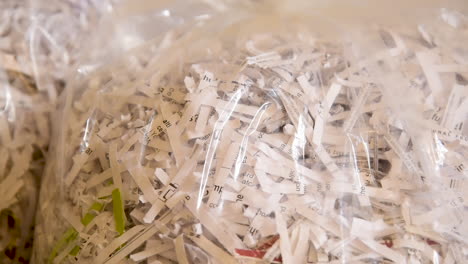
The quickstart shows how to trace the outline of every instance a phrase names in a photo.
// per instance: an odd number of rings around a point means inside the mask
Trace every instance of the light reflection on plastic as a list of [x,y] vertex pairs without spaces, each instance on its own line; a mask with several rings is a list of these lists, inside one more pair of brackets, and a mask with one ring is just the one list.
[[436,148],[436,161],[437,163],[436,170],[443,166],[445,159],[445,154],[449,153],[448,152],[447,148],[445,147],[439,138],[437,134],[433,134]]
[[166,9],[161,12],[163,16],[169,17],[170,15],[171,17],[171,12],[167,9]]

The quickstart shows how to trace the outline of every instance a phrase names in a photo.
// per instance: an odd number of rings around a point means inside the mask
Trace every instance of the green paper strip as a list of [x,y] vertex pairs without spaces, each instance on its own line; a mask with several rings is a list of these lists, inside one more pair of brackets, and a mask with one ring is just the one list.
[[97,212],[101,212],[103,210],[104,206],[104,204],[103,203],[95,202],[90,208],[89,210],[93,210]]
[[116,226],[116,231],[121,235],[124,233],[125,229],[125,224],[126,220],[125,216],[123,203],[121,194],[119,189],[117,188],[112,191],[113,210],[114,218]]
[[[56,244],[49,256],[48,263],[52,263],[55,258],[71,241],[75,240],[78,236],[78,232],[74,228],[70,228],[65,232],[63,236]],[[87,214],[81,219],[81,223],[86,227],[96,216],[96,215],[104,209],[104,204],[95,202],[89,209]],[[73,256],[77,256],[77,255],[81,249],[79,246],[75,246],[70,252],[69,254]]]
[[87,213],[81,220],[81,223],[85,226],[87,226],[95,217],[95,215],[91,213]]
[[49,256],[48,263],[53,263],[53,261],[60,251],[61,251],[66,247],[68,243],[76,239],[78,235],[78,232],[73,228],[69,228],[64,234],[61,239],[57,242],[50,255]]
[[80,251],[82,249],[78,246],[76,246],[70,251],[69,255],[76,257]]
[[101,212],[105,205],[97,202],[95,202],[90,208],[87,214],[81,219],[81,223],[86,227],[96,216],[99,212]]

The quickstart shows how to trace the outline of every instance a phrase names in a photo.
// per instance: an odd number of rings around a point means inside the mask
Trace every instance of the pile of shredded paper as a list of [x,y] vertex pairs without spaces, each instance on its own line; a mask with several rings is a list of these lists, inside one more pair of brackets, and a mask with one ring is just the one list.
[[[363,56],[349,56],[350,44],[345,41],[331,41],[307,30],[287,33],[263,32],[242,35],[233,27],[218,35],[202,38],[195,34],[175,40],[168,49],[146,45],[121,62],[104,67],[77,82],[66,98],[53,168],[45,182],[48,193],[42,193],[37,234],[37,261],[60,263],[284,263],[466,263],[468,254],[467,190],[464,186],[468,172],[466,161],[468,138],[464,124],[468,113],[468,51],[461,41],[468,36],[467,18],[459,13],[443,9],[433,23],[403,30],[389,27],[374,28],[364,32],[378,35],[374,40],[382,45]],[[452,43],[447,37],[447,31],[459,37]]]
[[26,262],[29,258],[32,248],[33,227],[38,197],[40,177],[44,166],[44,156],[49,140],[49,130],[48,115],[52,108],[49,104],[47,98],[39,92],[31,73],[31,67],[27,54],[27,44],[24,38],[28,29],[28,13],[25,7],[25,1],[1,1],[0,6],[0,195],[0,263],[15,263]]
[[[100,14],[92,11],[98,7],[91,2],[82,0],[79,6],[73,1],[47,1],[47,9],[39,9],[39,1],[15,0],[2,0],[0,4],[0,196],[0,263],[29,263],[34,233],[34,222],[39,195],[39,187],[44,168],[45,160],[50,140],[51,128],[50,118],[59,94],[63,89],[63,80],[70,65],[79,55],[79,39],[85,32],[89,31],[89,27]],[[70,42],[76,45],[70,46]]]
[[331,11],[296,10],[278,2],[250,1],[172,1],[172,5],[143,0],[81,0],[2,0],[0,10],[0,263],[29,263],[34,240],[33,263],[130,263],[171,264],[338,263],[453,264],[468,263],[468,125],[468,36],[468,16],[451,8],[432,10],[433,16],[380,23],[357,23],[341,26]]

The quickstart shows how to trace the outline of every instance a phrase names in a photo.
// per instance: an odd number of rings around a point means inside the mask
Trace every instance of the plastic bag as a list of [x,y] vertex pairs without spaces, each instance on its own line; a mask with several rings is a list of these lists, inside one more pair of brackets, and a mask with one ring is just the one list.
[[[353,30],[369,28],[361,19],[339,16],[342,4],[296,2],[289,5],[276,2],[231,9],[196,26],[155,39],[139,38],[148,41],[110,63],[102,63],[69,82],[52,159],[42,193],[36,238],[43,242],[35,246],[35,261],[93,263],[261,263],[352,263],[438,263],[451,260],[445,242],[436,240],[431,232],[422,232],[408,219],[411,206],[417,205],[410,193],[423,190],[420,185],[406,187],[405,183],[417,182],[410,170],[421,169],[416,160],[408,162],[407,158],[420,157],[404,148],[410,142],[394,129],[399,120],[386,124],[395,115],[394,98],[375,65],[374,57],[364,58],[356,50],[363,49]],[[115,34],[119,40],[125,40],[125,34]],[[385,12],[381,9],[371,19]],[[363,10],[350,8],[349,13]],[[401,173],[403,180],[396,182]]]
[[[70,35],[76,36],[84,32],[71,27],[79,18],[74,20],[67,16],[67,32],[56,33],[64,26],[58,27],[55,23],[64,13],[64,9],[57,8],[58,2],[47,1],[47,8],[54,11],[55,15],[48,14],[49,19],[43,26],[43,9],[39,10],[39,1],[34,1],[34,8],[31,8],[31,1],[7,1],[0,3],[1,23],[0,27],[1,115],[1,151],[0,193],[5,195],[1,204],[0,245],[0,262],[5,263],[29,262],[32,247],[33,225],[38,197],[39,184],[50,137],[50,116],[58,95],[63,88],[60,79],[65,71],[68,60],[55,68],[50,66],[61,58],[69,57],[69,53],[76,55],[77,50],[70,52],[72,48],[56,36],[67,36],[69,41],[79,42],[77,37],[70,38]],[[44,54],[51,46],[56,48],[57,52]],[[79,7],[80,16],[85,14],[86,9]],[[53,59],[51,63],[42,56],[48,56]],[[41,35],[47,42],[36,36]]]
[[28,0],[29,9],[30,23],[27,38],[30,51],[33,74],[38,86],[39,90],[47,93],[51,102],[55,102],[63,89],[65,76],[73,66],[76,61],[85,50],[85,44],[88,38],[93,33],[93,29],[98,26],[100,19],[106,14],[112,11],[113,5],[119,0],[110,0],[102,1],[88,0],[80,1],[70,0],[60,1],[54,0],[50,1],[34,0]]
[[49,127],[47,115],[51,110],[42,94],[38,92],[37,88],[31,74],[26,37],[29,24],[29,19],[25,1],[1,1],[0,6],[0,145],[0,193],[2,197],[0,204],[0,263],[28,263],[32,250],[33,228],[38,197],[40,176],[44,166],[44,158],[49,138]]
[[[179,38],[183,31],[173,31],[165,36],[164,32],[181,25],[189,27],[189,23],[205,20],[214,11],[211,6],[195,1],[191,2],[181,1],[176,1],[166,5],[147,2],[152,11],[139,16],[135,16],[142,10],[131,10],[135,1],[128,1],[120,5],[102,22],[101,31],[95,37],[89,45],[101,46],[108,45],[107,54],[90,50],[82,58],[82,62],[79,67],[74,69],[74,76],[78,79],[69,80],[71,86],[78,85],[74,82],[86,76],[107,62],[113,62],[115,58],[143,43],[154,52],[167,46],[175,38]],[[65,196],[60,186],[55,182],[54,173],[64,165],[60,162],[65,161],[60,155],[61,148],[54,143],[51,148],[46,175],[49,175],[43,180],[41,199],[47,202],[41,203],[41,211],[50,208],[50,199],[60,198]],[[47,241],[47,243],[35,243],[35,260],[39,263],[53,259],[50,248],[53,236],[59,234],[48,228],[53,228],[48,225],[46,231],[42,231],[43,215],[38,211],[39,227],[36,236],[39,241]],[[63,125],[60,121],[53,124],[57,131],[55,138],[61,139]],[[69,103],[69,98],[65,92],[64,100],[59,100],[63,111],[63,106]],[[57,112],[56,121],[62,118],[62,111]],[[52,226],[63,230],[64,224]],[[150,22],[158,22],[158,27],[154,27]],[[108,44],[109,38],[113,40],[112,45]],[[47,210],[47,214],[57,212]],[[149,39],[157,44],[150,44]],[[140,4],[145,2],[140,0]],[[134,29],[139,26],[139,30]],[[145,8],[144,12],[149,11]],[[50,222],[48,218],[46,223]]]
[[48,105],[40,102],[44,99],[37,94],[31,77],[22,72],[18,72],[10,69],[0,68],[1,101],[0,126],[1,135],[0,140],[1,144],[0,151],[0,191],[2,198],[0,205],[0,258],[3,263],[22,263],[29,259],[32,249],[33,227],[35,215],[35,210],[38,198],[40,176],[44,166],[44,159],[46,148],[46,142],[48,125],[46,116],[51,110]]
[[433,11],[433,20],[421,21],[413,27],[400,28],[392,31],[381,31],[381,41],[370,45],[383,48],[379,52],[381,56],[372,69],[376,80],[379,82],[392,110],[393,120],[388,121],[388,127],[395,134],[401,149],[400,153],[396,152],[396,158],[400,160],[405,167],[396,171],[399,175],[386,183],[406,187],[407,191],[412,191],[405,198],[410,206],[405,220],[407,227],[413,232],[431,239],[431,243],[446,249],[444,263],[465,263],[468,259],[466,251],[468,234],[467,215],[466,162],[467,130],[466,126],[468,102],[466,96],[468,51],[464,46],[468,37],[468,13],[466,7],[457,9],[443,8]]

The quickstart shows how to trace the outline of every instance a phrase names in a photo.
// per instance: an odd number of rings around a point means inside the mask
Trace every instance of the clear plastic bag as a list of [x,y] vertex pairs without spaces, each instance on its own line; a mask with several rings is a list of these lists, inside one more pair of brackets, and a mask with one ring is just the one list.
[[[66,4],[58,1],[13,1],[7,0],[0,3],[0,65],[1,121],[0,128],[2,132],[0,143],[1,152],[0,193],[5,195],[1,204],[0,233],[0,263],[29,262],[32,247],[33,225],[40,181],[44,166],[44,162],[50,137],[50,118],[55,102],[63,87],[62,81],[72,55],[72,60],[76,58],[78,50],[73,44],[79,43],[79,36],[84,34],[85,29],[77,27],[77,23],[96,23],[91,20],[91,8],[85,8],[85,2],[81,1],[79,6],[74,5],[71,1]],[[79,14],[71,19],[70,13]],[[67,18],[64,24],[63,15]],[[93,15],[95,21],[97,16]]]
[[[406,200],[409,205],[405,221],[408,230],[431,240],[431,244],[441,248],[445,255],[444,263],[464,263],[468,260],[467,247],[468,243],[467,202],[468,195],[466,187],[467,130],[466,126],[468,101],[466,93],[468,76],[467,72],[468,52],[464,46],[468,37],[468,10],[460,8],[441,8],[433,11],[432,20],[419,21],[411,27],[401,28],[380,32],[381,41],[369,43],[380,53],[380,59],[376,61],[372,68],[376,81],[380,84],[390,106],[392,119],[387,124],[396,136],[401,149],[401,153],[395,153],[397,159],[401,160],[404,167],[398,170],[399,177],[395,177],[392,184],[407,186]],[[419,239],[412,236],[413,241]]]
[[[421,168],[419,154],[408,147],[411,138],[403,136],[395,97],[378,66],[379,58],[373,52],[380,48],[374,40],[360,41],[355,35],[373,28],[363,20],[339,15],[343,5],[334,3],[323,4],[298,1],[288,5],[276,2],[230,8],[199,25],[185,26],[158,38],[138,37],[143,43],[117,59],[113,45],[110,52],[112,59],[79,68],[82,75],[70,80],[59,121],[60,125],[42,191],[36,238],[43,242],[35,247],[36,262],[71,263],[311,263],[440,263],[451,260],[445,241],[437,240],[438,235],[411,224],[411,207],[420,205],[418,198],[428,199],[417,173]],[[114,38],[125,40],[126,34],[115,30]],[[360,50],[366,50],[370,42],[369,57],[361,56]],[[375,21],[384,9],[366,18]],[[348,11],[359,15],[362,9],[350,7]],[[105,58],[98,50],[93,58]],[[457,243],[461,253],[466,246]],[[382,20],[397,14],[382,15]]]
[[88,40],[104,15],[112,11],[113,5],[119,0],[107,0],[103,1],[87,0],[82,1],[68,0],[53,0],[49,1],[37,0],[28,0],[30,24],[27,34],[27,41],[31,57],[31,62],[32,72],[38,87],[41,92],[46,92],[51,102],[55,103],[63,88],[66,75],[84,52]]
[[[63,87],[62,83],[67,67],[77,55],[77,47],[73,45],[79,43],[79,36],[85,34],[84,29],[76,25],[80,23],[94,23],[89,17],[96,20],[96,16],[91,14],[91,8],[85,8],[85,2],[76,3],[59,1],[13,1],[8,0],[0,2],[0,91],[1,118],[0,128],[2,132],[0,140],[0,193],[4,196],[0,205],[0,263],[28,263],[32,249],[33,228],[39,189],[40,180],[43,170],[50,137],[50,118],[55,102]],[[71,19],[70,13],[79,14]],[[63,16],[67,17],[64,24]]]
[[[179,38],[187,30],[183,27],[190,27],[189,23],[199,23],[208,18],[214,10],[212,6],[196,1],[177,1],[164,4],[139,1],[140,6],[143,10],[132,10],[135,1],[123,2],[102,21],[99,31],[88,45],[93,47],[104,46],[108,47],[105,53],[94,50],[88,50],[82,53],[81,64],[69,72],[73,78],[67,80],[71,87],[76,88],[83,78],[95,72],[99,72],[110,65],[115,62],[116,58],[122,57],[122,53],[129,52],[137,46],[144,44],[140,49],[144,48],[155,52],[166,47],[175,38]],[[66,197],[63,191],[68,189],[61,185],[63,179],[55,179],[55,173],[61,170],[63,165],[69,163],[62,155],[61,137],[64,132],[64,123],[56,121],[54,125],[55,144],[52,144],[45,178],[42,183],[41,206],[38,213],[38,229],[36,233],[37,240],[45,242],[35,244],[35,261],[41,263],[58,258],[50,247],[58,241],[53,241],[63,230],[67,226],[64,222],[53,226],[48,225],[44,227],[44,219],[51,224],[49,216],[57,213],[54,209],[47,211],[56,206],[54,199]],[[64,116],[63,110],[68,108],[70,96],[64,92],[63,99],[58,101],[60,110],[54,118],[56,120],[61,120]],[[179,26],[183,29],[164,34],[172,28],[178,28]],[[157,28],[149,22],[158,22]],[[58,248],[65,243],[59,241]],[[61,213],[59,218],[53,220],[63,219]],[[86,93],[96,92],[92,89]],[[145,9],[146,4],[151,10]],[[109,46],[109,39],[113,40]],[[106,72],[101,72],[104,77]],[[135,30],[138,26],[140,30]]]
[[49,127],[47,115],[51,110],[42,94],[38,92],[37,88],[31,74],[31,68],[29,63],[28,46],[25,40],[29,24],[26,1],[1,1],[0,6],[0,162],[0,193],[2,197],[0,203],[0,263],[25,263],[29,261],[32,249],[33,228],[39,189],[39,181],[44,165],[44,158],[49,138]]
[[0,80],[1,90],[0,101],[1,105],[0,120],[0,129],[1,133],[0,140],[1,145],[0,150],[0,191],[2,198],[0,205],[0,260],[4,263],[22,263],[29,260],[32,249],[33,228],[38,197],[40,179],[44,166],[44,158],[47,145],[48,131],[48,122],[47,115],[51,109],[47,104],[42,103],[43,99],[37,94],[31,78],[23,72],[19,72],[9,69],[0,68]]

